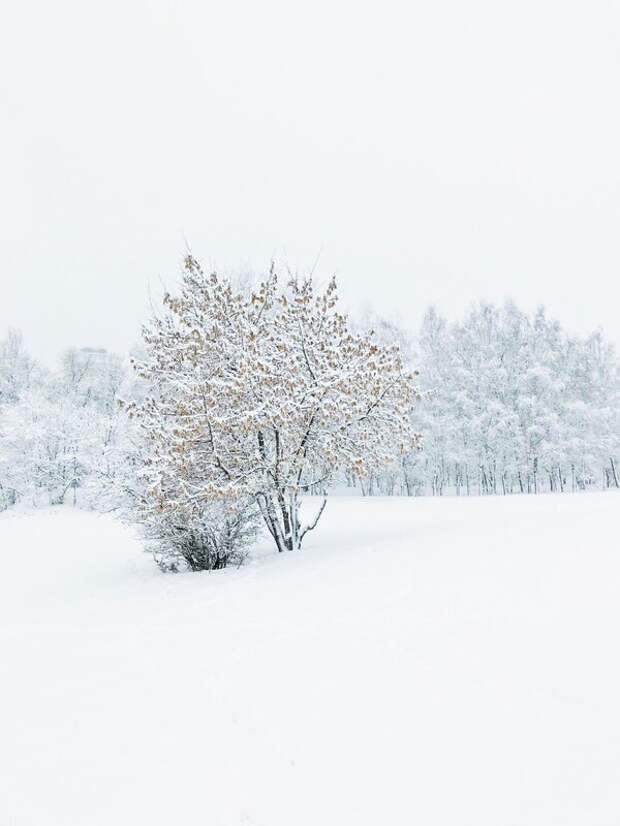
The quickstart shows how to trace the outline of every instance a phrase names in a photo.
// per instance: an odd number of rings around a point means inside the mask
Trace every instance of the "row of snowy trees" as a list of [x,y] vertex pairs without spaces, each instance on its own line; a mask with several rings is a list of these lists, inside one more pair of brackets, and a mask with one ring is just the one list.
[[474,307],[460,323],[449,323],[432,309],[427,312],[417,339],[409,339],[402,329],[377,321],[379,336],[400,341],[419,369],[422,398],[412,412],[415,427],[423,435],[421,449],[402,459],[400,466],[361,482],[363,493],[404,494],[491,494],[557,492],[620,486],[620,367],[613,350],[598,333],[582,338],[569,335],[540,308],[532,317],[520,311],[512,302],[500,308],[486,303]]
[[335,282],[318,292],[310,279],[278,278],[273,269],[261,283],[237,285],[202,270],[192,257],[187,258],[178,295],[166,295],[162,309],[144,329],[142,347],[133,362],[97,349],[68,350],[55,371],[46,370],[30,358],[19,335],[11,332],[0,344],[0,510],[19,502],[34,506],[66,503],[115,511],[140,524],[160,566],[167,570],[217,568],[241,561],[262,524],[279,551],[298,549],[323,512],[324,498],[306,523],[300,519],[303,493],[323,494],[342,485],[369,495],[510,494],[620,486],[620,370],[613,351],[598,333],[582,339],[568,335],[541,310],[529,317],[513,306],[477,305],[460,323],[450,323],[430,309],[416,338],[391,322],[375,318],[351,325],[338,308]]
[[10,332],[0,344],[0,510],[20,501],[35,506],[71,503],[89,507],[106,507],[110,494],[116,495],[116,482],[126,470],[129,431],[118,402],[122,388],[132,393],[135,381],[127,365],[118,357],[103,350],[87,349],[71,349],[64,354],[58,369],[54,371],[44,369],[29,356],[19,334]]

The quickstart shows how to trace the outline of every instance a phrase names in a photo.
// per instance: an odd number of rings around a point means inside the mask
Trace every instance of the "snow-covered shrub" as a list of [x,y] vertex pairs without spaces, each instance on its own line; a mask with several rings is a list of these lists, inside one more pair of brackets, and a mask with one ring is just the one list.
[[142,513],[144,531],[148,546],[161,570],[167,572],[213,570],[221,569],[230,565],[240,565],[246,557],[249,547],[256,537],[259,516],[256,509],[248,505],[244,507],[237,505],[233,506],[217,503],[204,508],[194,508],[191,513],[155,512]]

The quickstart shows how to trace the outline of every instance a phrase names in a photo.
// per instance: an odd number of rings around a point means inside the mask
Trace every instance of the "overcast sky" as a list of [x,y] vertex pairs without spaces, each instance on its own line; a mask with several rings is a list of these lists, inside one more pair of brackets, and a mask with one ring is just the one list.
[[620,345],[620,3],[616,0],[518,0],[430,0],[404,3],[278,2],[67,2],[14,3],[4,12],[0,40],[0,327],[20,327],[35,353],[49,359],[70,343],[126,350],[136,339],[151,291],[156,300],[162,282],[173,286],[187,242],[206,265],[228,270],[262,270],[273,257],[302,272],[316,266],[321,277],[337,273],[343,298],[351,309],[367,305],[415,324],[429,302],[455,318],[474,300],[512,298],[529,310],[542,302],[571,329],[581,332],[600,325]]

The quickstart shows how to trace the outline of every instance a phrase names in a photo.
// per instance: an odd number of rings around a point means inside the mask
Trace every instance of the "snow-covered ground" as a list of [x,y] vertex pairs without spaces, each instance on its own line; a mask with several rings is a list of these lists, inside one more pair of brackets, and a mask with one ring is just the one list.
[[604,494],[474,499],[331,499],[323,521],[301,553],[265,557],[241,569],[209,574],[162,575],[129,531],[109,518],[66,509],[0,517],[0,826],[260,825],[265,826],[416,824],[423,826],[616,826],[620,821],[620,538],[620,495]]

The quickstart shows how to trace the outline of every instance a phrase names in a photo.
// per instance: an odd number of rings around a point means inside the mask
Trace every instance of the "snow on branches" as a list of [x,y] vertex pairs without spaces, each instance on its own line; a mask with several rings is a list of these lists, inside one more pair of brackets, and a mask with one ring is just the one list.
[[143,472],[153,509],[161,511],[187,511],[213,501],[255,502],[279,551],[299,548],[307,531],[314,527],[325,503],[312,523],[300,523],[300,494],[318,484],[327,485],[339,470],[360,477],[384,467],[417,445],[410,414],[416,395],[413,374],[404,371],[398,347],[376,343],[371,333],[351,333],[346,316],[338,311],[336,285],[333,279],[324,291],[316,290],[312,279],[291,278],[282,287],[273,268],[251,295],[235,290],[228,280],[204,272],[192,257],[186,258],[180,295],[164,297],[164,312],[144,329],[146,358],[135,366],[154,391],[131,411],[141,422],[148,444],[148,458]]

